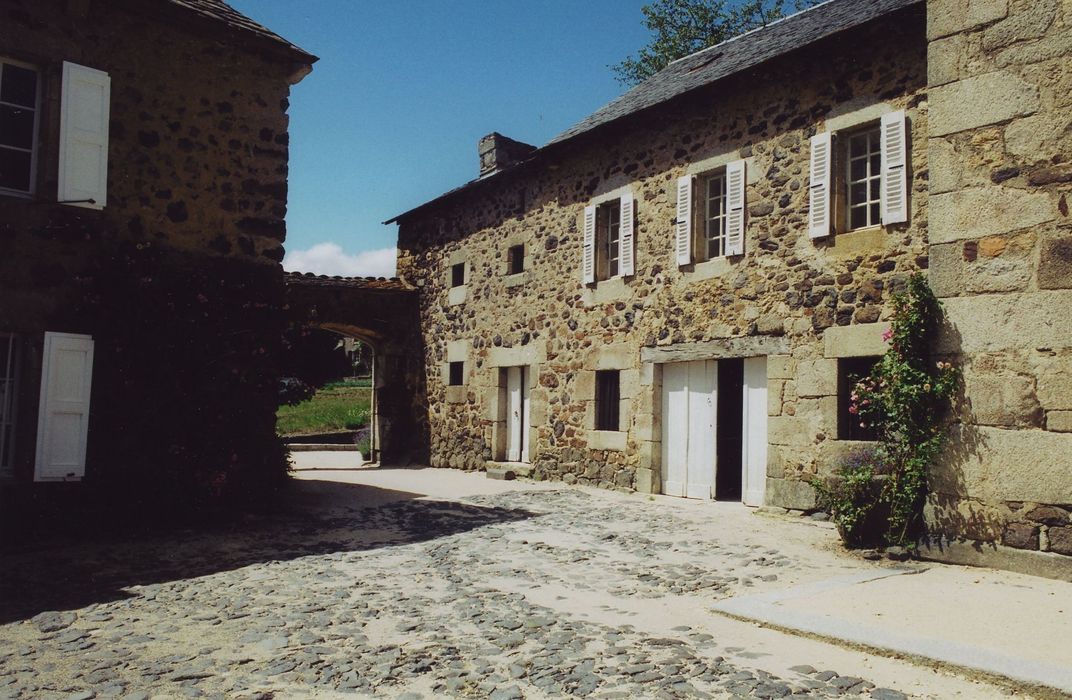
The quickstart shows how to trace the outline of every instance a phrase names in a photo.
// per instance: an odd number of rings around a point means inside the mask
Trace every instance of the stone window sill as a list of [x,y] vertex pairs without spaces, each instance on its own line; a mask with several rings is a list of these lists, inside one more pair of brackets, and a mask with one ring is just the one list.
[[884,251],[888,249],[886,227],[879,225],[844,232],[840,232],[831,237],[829,250],[836,255],[850,255],[854,256],[866,251]]
[[448,305],[451,306],[460,305],[466,301],[467,293],[467,288],[464,284],[460,286],[453,287],[448,290]]
[[464,385],[448,385],[445,389],[445,401],[449,404],[459,404],[467,402],[467,387]]
[[696,263],[692,266],[692,270],[684,270],[684,275],[686,282],[693,282],[703,280],[712,279],[726,275],[731,271],[730,263],[728,257],[720,257]]
[[591,449],[618,451],[626,451],[627,436],[626,432],[620,431],[609,431],[591,430],[587,432],[587,445]]
[[507,289],[527,284],[530,280],[530,271],[526,271],[506,276],[504,280],[504,284]]
[[628,299],[632,292],[625,282],[625,278],[620,276],[597,282],[595,286],[586,288],[583,294],[583,299],[585,306],[590,306]]

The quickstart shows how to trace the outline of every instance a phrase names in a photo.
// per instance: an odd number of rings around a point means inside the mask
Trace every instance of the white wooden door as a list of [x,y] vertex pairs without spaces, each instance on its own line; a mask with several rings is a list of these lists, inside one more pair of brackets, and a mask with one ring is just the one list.
[[663,365],[662,422],[662,460],[663,494],[705,499],[713,497],[715,478],[715,440],[717,381],[717,362],[700,360]]
[[689,434],[688,363],[663,364],[662,373],[662,480],[664,494],[682,497],[686,494],[687,463]]
[[520,439],[520,461],[524,463],[530,462],[529,448],[531,415],[530,412],[530,379],[528,367],[520,367],[521,408]]
[[743,500],[746,505],[755,506],[763,505],[765,489],[767,454],[767,364],[765,356],[744,359],[743,420]]
[[523,405],[522,396],[521,367],[508,367],[507,372],[507,382],[508,410],[506,419],[507,423],[507,461],[515,462],[520,461],[521,456],[522,410]]
[[45,336],[43,355],[35,473],[35,480],[77,480],[84,477],[89,415],[94,343],[90,336],[47,332]]
[[715,446],[717,375],[717,361],[701,361],[688,362],[688,405],[689,425],[686,496],[690,498],[709,499],[714,495],[716,461]]

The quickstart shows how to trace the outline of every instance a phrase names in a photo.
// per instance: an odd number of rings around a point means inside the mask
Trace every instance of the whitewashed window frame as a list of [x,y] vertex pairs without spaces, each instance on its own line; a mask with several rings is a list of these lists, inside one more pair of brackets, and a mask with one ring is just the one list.
[[20,349],[19,336],[9,333],[0,333],[0,345],[6,346],[4,362],[0,364],[0,478],[11,478],[14,474],[14,461],[18,411],[17,399],[19,387],[19,353]]

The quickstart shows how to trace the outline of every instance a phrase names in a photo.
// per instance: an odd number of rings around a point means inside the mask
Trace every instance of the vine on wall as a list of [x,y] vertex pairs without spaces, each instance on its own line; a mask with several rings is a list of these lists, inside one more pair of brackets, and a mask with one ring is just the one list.
[[[850,412],[877,432],[879,445],[872,454],[856,455],[841,466],[835,480],[812,482],[818,490],[821,504],[829,509],[844,538],[849,545],[865,544],[870,539],[867,530],[876,526],[875,520],[881,520],[880,541],[890,546],[912,548],[924,529],[923,512],[929,467],[940,454],[947,433],[945,421],[961,372],[949,363],[931,358],[941,318],[941,305],[920,273],[909,278],[905,291],[894,295],[891,327],[884,337],[890,346],[869,375],[858,381],[851,396]],[[880,484],[873,479],[880,474]]]

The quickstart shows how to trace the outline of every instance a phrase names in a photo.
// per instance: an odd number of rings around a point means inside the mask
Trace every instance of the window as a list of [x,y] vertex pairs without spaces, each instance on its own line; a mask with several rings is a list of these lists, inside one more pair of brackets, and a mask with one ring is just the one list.
[[34,178],[36,163],[36,147],[38,126],[39,88],[38,73],[31,67],[0,59],[0,191],[30,194],[34,191]]
[[507,267],[509,275],[519,274],[524,271],[525,246],[521,244],[509,246],[508,253]]
[[699,209],[702,213],[702,226],[698,227],[701,237],[697,247],[697,261],[711,259],[723,256],[725,248],[727,203],[726,192],[726,177],[725,170],[700,179],[700,190],[702,205]]
[[450,386],[459,386],[464,384],[464,361],[453,361],[449,363],[449,375],[448,382]]
[[16,336],[0,334],[0,476],[10,475],[13,469],[15,426],[17,364],[17,354],[18,346]]
[[597,370],[596,375],[596,387],[595,408],[596,414],[595,429],[602,431],[620,431],[620,370]]
[[688,175],[678,179],[675,227],[675,242],[676,260],[679,265],[686,265],[722,257],[744,254],[746,166],[744,160],[738,160],[699,176]]
[[808,229],[810,238],[823,238],[835,231],[846,232],[869,227],[902,223],[908,221],[907,124],[903,110],[884,114],[878,122],[851,130],[819,133],[811,138]]
[[844,142],[844,176],[846,211],[845,231],[879,225],[881,221],[880,211],[881,197],[881,165],[880,128],[875,125],[860,131],[845,135]]
[[585,285],[618,277],[632,276],[634,272],[634,200],[631,193],[626,192],[617,198],[586,207],[584,213],[583,260],[582,276]]
[[872,356],[862,357],[842,358],[838,360],[838,440],[849,440],[871,441],[879,439],[874,429],[870,427],[861,427],[862,422],[859,416],[851,410],[853,405],[852,396],[856,383],[861,379],[869,375],[874,366],[880,358]]
[[618,199],[599,206],[597,210],[597,245],[599,249],[597,278],[601,280],[609,279],[619,275],[620,260],[621,207]]
[[459,287],[465,285],[465,263],[463,262],[452,265],[451,270],[451,287]]

